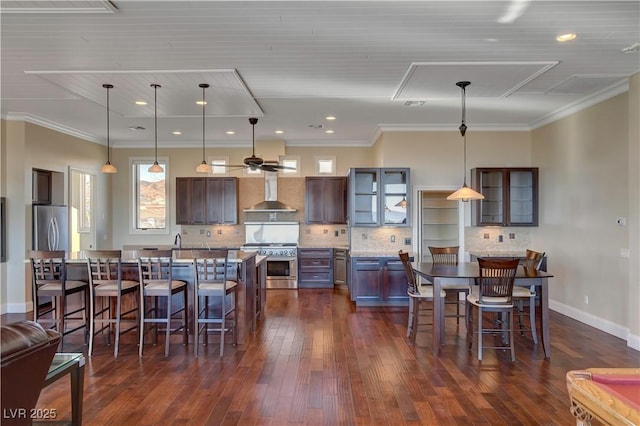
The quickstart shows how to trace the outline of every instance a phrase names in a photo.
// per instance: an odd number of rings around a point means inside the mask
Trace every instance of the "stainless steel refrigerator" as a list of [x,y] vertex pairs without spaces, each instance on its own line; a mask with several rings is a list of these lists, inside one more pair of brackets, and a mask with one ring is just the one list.
[[38,205],[33,205],[33,218],[32,237],[34,250],[63,250],[68,251],[68,228],[67,224],[68,218],[68,211],[66,206]]

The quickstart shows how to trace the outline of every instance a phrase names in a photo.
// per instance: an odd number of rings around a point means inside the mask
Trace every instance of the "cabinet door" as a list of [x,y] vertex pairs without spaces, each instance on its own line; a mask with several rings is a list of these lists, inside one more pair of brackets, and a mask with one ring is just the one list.
[[347,220],[347,181],[346,177],[333,177],[329,178],[325,178],[324,186],[325,200],[325,223],[332,224],[346,224]]
[[406,273],[402,263],[400,260],[388,259],[383,269],[382,292],[384,301],[404,301],[408,300],[407,289],[408,286]]
[[206,224],[237,224],[238,217],[237,208],[237,178],[207,178],[206,186],[207,214]]
[[378,213],[379,198],[378,197],[378,181],[379,169],[352,169],[350,177],[350,220],[352,225],[357,226],[378,226],[379,222]]
[[381,298],[381,268],[378,258],[354,258],[352,261],[352,277],[351,275],[353,295],[352,293],[352,300],[366,302],[378,302]]
[[473,183],[479,192],[485,196],[485,199],[477,201],[477,212],[476,216],[477,224],[482,225],[496,225],[501,226],[505,225],[505,202],[506,196],[505,175],[502,169],[476,169],[475,182]]
[[182,178],[178,177],[176,180],[176,224],[189,224],[191,219],[191,203],[190,178]]
[[511,169],[507,171],[507,176],[509,184],[509,198],[507,219],[507,223],[512,226],[537,226],[538,222],[538,192],[537,188],[538,176],[538,169]]
[[382,182],[380,190],[382,205],[380,209],[380,225],[410,226],[408,211],[410,211],[409,206],[409,170],[405,168],[399,169],[383,168],[380,173]]
[[312,177],[307,177],[305,183],[305,207],[306,223],[325,223],[325,195],[324,190],[325,186],[325,182],[324,178]]
[[32,172],[32,202],[35,204],[51,204],[52,200],[51,198],[52,188],[52,177],[51,172],[42,170],[34,170]]
[[206,185],[207,181],[206,178],[191,178],[191,224],[206,224],[207,206],[207,190]]

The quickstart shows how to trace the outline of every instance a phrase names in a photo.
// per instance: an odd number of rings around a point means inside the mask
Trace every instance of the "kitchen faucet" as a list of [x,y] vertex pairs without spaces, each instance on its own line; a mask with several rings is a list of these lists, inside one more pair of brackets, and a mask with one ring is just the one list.
[[174,239],[174,245],[177,245],[179,249],[183,249],[182,248],[181,234],[179,233],[177,233]]

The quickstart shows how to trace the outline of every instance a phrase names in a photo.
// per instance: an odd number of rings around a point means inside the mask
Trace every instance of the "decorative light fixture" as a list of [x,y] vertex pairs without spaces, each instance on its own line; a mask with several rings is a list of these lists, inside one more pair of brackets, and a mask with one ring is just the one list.
[[455,84],[462,89],[462,116],[461,125],[458,127],[463,138],[463,150],[464,156],[463,177],[463,186],[459,189],[447,197],[447,200],[459,200],[463,201],[484,199],[485,197],[481,194],[468,187],[466,181],[466,133],[467,129],[466,120],[466,87],[471,83],[468,81],[460,81]]
[[153,173],[163,173],[164,169],[158,164],[157,157],[157,88],[162,87],[158,84],[150,84],[154,89],[154,115],[155,123],[154,121],[155,127],[155,160],[152,166],[148,170],[148,172]]
[[209,87],[209,84],[203,83],[198,85],[202,90],[203,93],[201,106],[202,104],[202,161],[196,168],[196,172],[203,173],[210,173],[212,170],[211,165],[206,162],[205,155],[205,108],[206,104],[205,95],[205,89]]
[[117,168],[110,163],[110,135],[109,114],[110,110],[109,105],[109,90],[113,88],[114,86],[110,84],[103,84],[102,87],[106,89],[107,97],[106,95],[107,119],[106,121],[107,125],[107,160],[105,164],[101,167],[100,171],[103,173],[108,173],[110,174],[117,173]]

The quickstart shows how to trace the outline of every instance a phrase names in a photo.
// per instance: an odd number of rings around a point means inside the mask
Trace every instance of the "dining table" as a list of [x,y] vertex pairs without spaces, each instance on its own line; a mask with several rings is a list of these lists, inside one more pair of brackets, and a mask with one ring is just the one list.
[[[477,262],[462,262],[452,265],[427,262],[416,262],[414,269],[417,275],[433,283],[433,330],[432,335],[433,353],[437,358],[441,345],[445,345],[444,306],[441,302],[440,292],[443,285],[449,282],[455,282],[468,281],[470,286],[475,284],[475,279],[480,277],[479,267]],[[540,323],[542,337],[541,341],[546,360],[550,358],[549,302],[548,279],[554,276],[547,272],[519,265],[513,285],[527,287],[534,286],[536,293],[539,297],[541,310]]]

